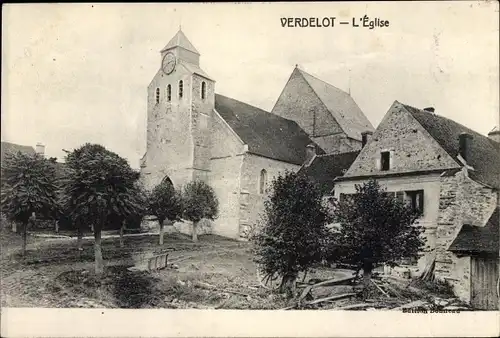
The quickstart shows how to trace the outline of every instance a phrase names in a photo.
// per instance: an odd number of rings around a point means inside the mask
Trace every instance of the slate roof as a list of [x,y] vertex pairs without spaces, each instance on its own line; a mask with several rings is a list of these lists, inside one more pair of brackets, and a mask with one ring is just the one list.
[[472,253],[490,253],[499,255],[499,233],[500,229],[499,216],[499,208],[497,207],[484,227],[473,226],[467,224],[463,225],[457,236],[450,246],[448,250],[453,252]]
[[189,72],[197,74],[210,80],[215,82],[211,77],[198,66],[193,64],[182,61],[179,62],[179,63],[186,68]]
[[353,139],[362,140],[361,133],[365,131],[374,131],[374,128],[370,122],[350,95],[339,89],[297,68],[301,74],[338,123],[347,136]]
[[360,151],[352,151],[354,152],[339,153],[335,154],[319,155],[315,157],[310,165],[302,167],[298,172],[306,175],[319,185],[323,193],[330,193],[334,186],[334,179],[344,175],[343,170],[347,170],[357,157]]
[[199,55],[200,54],[189,40],[181,30],[179,30],[176,34],[161,51],[162,52],[175,47],[180,47],[195,53]]
[[13,143],[1,141],[1,160],[3,161],[4,158],[7,153],[17,152],[19,151],[23,153],[33,154],[36,152],[35,151],[34,147],[30,146],[21,145]]
[[466,162],[475,169],[469,171],[469,176],[473,179],[479,182],[496,188],[500,188],[500,143],[494,141],[486,136],[472,130],[454,121],[434,113],[422,110],[408,105],[402,104],[405,109],[413,116],[442,147],[459,165],[464,166],[458,159],[459,149],[459,135],[462,133],[467,133],[473,136],[471,144],[472,148],[470,152],[471,158]]
[[[248,145],[248,152],[269,158],[299,165],[304,163],[306,156],[306,146],[313,143],[306,132],[301,129],[296,122],[281,117],[245,103],[232,99],[222,95],[215,94],[215,109],[241,139],[244,143]],[[325,152],[319,147],[317,147],[319,155]]]

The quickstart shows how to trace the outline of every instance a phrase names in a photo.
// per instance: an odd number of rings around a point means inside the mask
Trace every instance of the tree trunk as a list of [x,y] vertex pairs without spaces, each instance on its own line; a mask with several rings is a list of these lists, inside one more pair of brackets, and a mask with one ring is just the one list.
[[59,233],[59,222],[57,221],[55,221],[55,232],[58,233]]
[[123,221],[121,226],[120,229],[120,247],[124,247],[124,235],[125,221]]
[[371,261],[365,261],[363,264],[363,298],[365,299],[369,298],[369,294],[371,277],[372,273],[373,265]]
[[101,230],[99,229],[95,229],[94,227],[94,235],[95,241],[94,245],[95,265],[95,274],[98,276],[102,275],[104,271],[104,264],[102,255],[101,244]]
[[163,220],[159,220],[160,231],[159,232],[159,245],[163,245],[164,241],[164,222]]
[[23,223],[22,226],[22,230],[21,228],[22,234],[22,255],[24,256],[26,255],[27,239],[27,231],[28,225],[27,223]]
[[282,293],[286,293],[286,295],[290,298],[294,296],[296,291],[296,284],[297,274],[287,274],[282,277],[282,281],[280,287],[280,292]]
[[194,222],[193,220],[192,238],[192,241],[195,242],[199,241],[198,240],[198,237],[197,232],[198,222]]
[[83,232],[81,227],[78,227],[77,232],[77,248],[80,252],[81,251],[83,250],[82,246],[83,238]]

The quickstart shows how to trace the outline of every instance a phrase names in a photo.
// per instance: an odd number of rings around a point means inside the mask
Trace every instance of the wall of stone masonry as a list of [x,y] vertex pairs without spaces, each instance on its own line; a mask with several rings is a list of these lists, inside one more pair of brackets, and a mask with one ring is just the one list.
[[464,168],[453,176],[445,177],[442,178],[439,204],[439,210],[436,247],[436,260],[435,273],[437,278],[448,281],[454,287],[454,291],[462,300],[470,302],[470,257],[460,257],[449,251],[448,248],[453,241],[464,223],[477,226],[484,226],[498,202],[496,192],[491,189],[470,179],[467,174],[467,169]]
[[287,170],[297,172],[300,166],[259,156],[248,153],[244,157],[242,169],[240,199],[240,237],[246,238],[251,230],[257,223],[262,212],[264,211],[263,204],[267,194],[259,194],[259,187],[261,169],[265,169],[267,173],[267,188],[271,187],[271,183],[274,177],[285,172]]
[[[365,146],[344,176],[346,177],[362,175],[372,175],[409,172],[427,170],[456,168],[460,167],[456,162],[428,133],[405,109],[398,104],[394,104],[384,118],[372,136],[369,142]],[[382,151],[392,151],[391,168],[386,171],[381,171],[379,167],[380,159]]]

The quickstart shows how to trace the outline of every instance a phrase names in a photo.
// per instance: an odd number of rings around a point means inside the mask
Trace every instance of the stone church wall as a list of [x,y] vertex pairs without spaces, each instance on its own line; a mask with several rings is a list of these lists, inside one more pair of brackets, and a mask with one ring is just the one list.
[[257,224],[260,214],[264,211],[263,204],[266,194],[259,194],[259,186],[261,171],[266,169],[267,177],[267,187],[269,188],[274,177],[281,173],[283,173],[287,170],[297,172],[300,166],[263,157],[248,153],[244,157],[242,169],[240,200],[240,236],[246,239],[253,226]]
[[298,70],[294,70],[288,82],[273,108],[272,113],[294,121],[307,133],[312,136],[315,134],[324,136],[318,137],[318,142],[325,140],[322,144],[317,144],[328,153],[337,151],[334,145],[330,143],[325,135],[337,134],[341,134],[345,135],[340,127],[307,82],[303,77]]

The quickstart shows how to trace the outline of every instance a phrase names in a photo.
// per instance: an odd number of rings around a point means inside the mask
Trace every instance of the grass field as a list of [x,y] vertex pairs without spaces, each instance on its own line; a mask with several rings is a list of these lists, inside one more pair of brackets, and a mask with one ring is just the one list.
[[[105,275],[97,281],[93,273],[93,241],[89,239],[83,241],[83,251],[77,251],[76,239],[51,239],[28,236],[28,250],[25,257],[20,256],[21,237],[4,228],[1,235],[2,254],[1,258],[2,306],[17,307],[100,307],[123,308],[192,308],[263,309],[281,308],[287,305],[287,301],[281,296],[259,287],[256,271],[249,244],[211,235],[200,236],[199,243],[193,243],[189,237],[178,233],[166,235],[164,245],[158,245],[158,236],[146,236],[126,237],[124,247],[120,247],[118,238],[103,238],[103,255],[106,266]],[[126,268],[134,265],[139,255],[169,252],[168,262],[176,266],[154,272],[130,271]],[[335,274],[326,272],[328,278]]]

